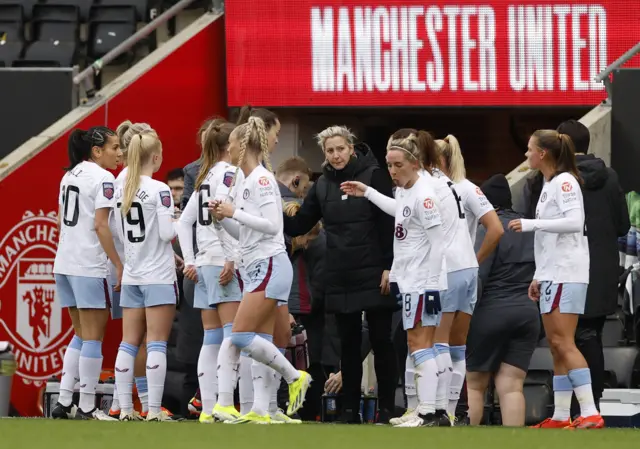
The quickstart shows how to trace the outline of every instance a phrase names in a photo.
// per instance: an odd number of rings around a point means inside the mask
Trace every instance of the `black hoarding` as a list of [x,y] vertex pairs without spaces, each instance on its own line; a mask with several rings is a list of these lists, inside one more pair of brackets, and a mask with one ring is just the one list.
[[29,139],[37,135],[76,107],[78,103],[77,89],[74,85],[72,80],[75,72],[73,68],[1,68],[0,73],[0,142],[0,159],[6,156]]

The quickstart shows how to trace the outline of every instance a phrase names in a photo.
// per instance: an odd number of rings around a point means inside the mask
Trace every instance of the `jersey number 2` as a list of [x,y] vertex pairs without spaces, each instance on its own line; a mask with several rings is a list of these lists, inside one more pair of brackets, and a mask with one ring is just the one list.
[[[63,215],[62,220],[65,226],[73,227],[77,225],[79,216],[79,188],[76,186],[70,185],[65,188],[63,186],[63,193],[62,197],[63,205]],[[73,204],[70,205],[70,198],[73,192]],[[70,212],[68,208],[72,208],[71,217],[69,217]]]
[[460,219],[465,219],[465,214],[463,210],[461,197],[458,195],[454,187],[452,182],[448,181],[450,182],[447,183],[451,190],[456,201],[458,209]]
[[[133,202],[129,211],[126,216],[127,224],[130,226],[139,227],[138,232],[134,234],[133,230],[126,231],[127,238],[129,242],[134,243],[139,243],[145,241],[145,232],[146,228],[144,219],[143,210],[141,204],[137,202]],[[124,217],[122,217],[122,223],[123,231],[125,230],[124,223]],[[133,218],[132,212],[135,210],[136,212],[136,218]],[[121,203],[117,203],[118,210],[121,206]]]

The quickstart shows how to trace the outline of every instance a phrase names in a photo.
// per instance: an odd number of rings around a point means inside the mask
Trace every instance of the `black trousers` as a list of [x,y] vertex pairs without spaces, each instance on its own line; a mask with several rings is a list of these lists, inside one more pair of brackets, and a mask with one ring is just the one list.
[[[379,408],[393,411],[395,407],[395,392],[398,380],[397,360],[392,340],[392,322],[393,310],[383,309],[366,311],[366,316],[369,329],[369,338],[374,355],[375,370],[378,384],[378,394]],[[341,345],[341,366],[343,385],[342,389],[343,397],[343,411],[351,410],[354,414],[358,413],[361,393],[361,383],[363,374],[361,353],[362,331],[362,316],[360,312],[349,314],[337,314],[336,318]]]
[[[606,316],[591,318],[579,318],[575,338],[576,345],[585,358],[591,373],[592,385],[592,389],[596,407],[599,409],[599,402],[602,396],[604,388],[605,372],[605,366],[602,341],[602,334]],[[571,416],[577,416],[580,414],[580,409],[574,394],[572,401]]]

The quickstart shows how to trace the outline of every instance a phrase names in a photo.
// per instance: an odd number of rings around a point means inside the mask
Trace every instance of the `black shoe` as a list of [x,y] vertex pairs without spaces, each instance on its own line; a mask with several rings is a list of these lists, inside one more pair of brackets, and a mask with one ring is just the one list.
[[392,413],[389,410],[385,409],[380,409],[378,413],[378,418],[376,424],[384,425],[389,424],[390,419],[394,417]]
[[441,427],[449,427],[453,426],[453,424],[446,410],[436,410],[435,416],[438,420],[438,426]]
[[421,426],[419,427],[436,427],[440,426],[440,417],[434,414],[430,413],[425,415],[419,414],[418,415],[418,416],[423,422]]
[[470,425],[470,421],[468,416],[466,412],[463,412],[456,415],[454,423],[454,426],[468,426]]
[[50,416],[54,419],[74,419],[77,413],[77,407],[73,403],[68,406],[63,406],[61,403],[57,402],[53,409]]
[[344,424],[362,424],[362,418],[359,412],[351,409],[345,409],[341,414],[338,422]]

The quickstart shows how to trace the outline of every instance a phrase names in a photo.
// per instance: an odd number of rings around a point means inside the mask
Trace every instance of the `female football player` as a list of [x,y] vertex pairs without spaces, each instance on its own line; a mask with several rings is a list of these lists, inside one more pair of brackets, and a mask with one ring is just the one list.
[[[60,184],[58,221],[60,234],[54,265],[54,271],[57,293],[63,308],[68,308],[76,332],[64,355],[59,401],[52,412],[53,418],[64,419],[74,418],[81,419],[114,420],[95,406],[95,393],[102,367],[102,342],[110,308],[110,296],[106,278],[108,273],[107,258],[114,263],[116,275],[115,289],[119,291],[123,270],[122,263],[115,247],[109,224],[109,215],[114,206],[114,176],[106,170],[115,170],[122,154],[116,133],[105,127],[94,127],[86,131],[77,129],[70,134],[68,146],[69,164]],[[76,380],[80,380],[80,395],[79,408],[72,404],[72,396]]]
[[[535,232],[535,256],[536,272],[529,288],[529,295],[532,300],[539,301],[543,324],[554,362],[554,415],[533,427],[546,428],[602,428],[605,424],[594,403],[590,371],[584,357],[575,345],[575,334],[578,318],[584,312],[589,276],[589,252],[580,174],[576,166],[574,146],[569,136],[553,130],[537,130],[530,138],[526,155],[531,168],[540,170],[545,180],[536,209],[536,219],[517,219],[509,222],[509,229],[518,232]],[[572,423],[570,419],[570,404],[574,392],[580,405],[582,415]]]
[[[198,361],[199,384],[203,409],[199,419],[202,423],[213,423],[213,410],[217,400],[219,377],[225,385],[231,380],[224,377],[233,374],[238,367],[221,367],[218,374],[218,356],[223,339],[230,337],[232,324],[242,295],[236,273],[237,257],[237,242],[232,238],[219,226],[214,226],[212,217],[208,209],[208,201],[214,198],[218,184],[226,184],[229,188],[236,169],[230,163],[230,156],[227,150],[229,137],[236,125],[226,122],[212,121],[202,135],[202,163],[195,184],[195,190],[181,215],[178,227],[179,240],[185,262],[184,275],[196,283],[194,301],[194,307],[201,309],[204,332],[203,344]],[[194,257],[193,244],[193,226],[195,222],[198,253]],[[232,406],[232,397],[223,398],[222,403]]]
[[[441,317],[440,291],[446,288],[446,267],[444,247],[445,243],[439,201],[434,190],[427,179],[419,175],[422,159],[429,163],[435,160],[435,148],[420,141],[431,139],[425,131],[411,132],[400,130],[391,137],[387,146],[387,163],[390,174],[397,187],[395,200],[358,181],[346,181],[340,186],[347,195],[366,197],[389,215],[395,215],[396,224],[394,234],[394,259],[390,275],[390,280],[403,309],[403,322],[418,391],[419,403],[410,418],[397,423],[396,427],[440,426],[441,419],[436,413],[436,392],[438,385],[438,369],[434,344],[434,336]],[[429,153],[423,155],[422,148],[428,148]]]
[[155,131],[146,131],[133,136],[128,148],[128,168],[123,189],[117,199],[117,210],[121,217],[120,237],[124,244],[125,264],[121,302],[123,309],[123,338],[116,361],[116,380],[121,408],[120,420],[127,421],[135,419],[131,399],[136,354],[146,332],[147,344],[146,375],[148,384],[149,406],[147,421],[171,421],[171,417],[162,411],[161,406],[167,367],[166,349],[177,302],[177,288],[174,256],[171,241],[176,235],[173,219],[174,206],[169,186],[150,177],[160,168],[162,161],[162,146]]
[[[236,364],[241,349],[245,351],[252,359],[265,365],[253,365],[254,377],[270,378],[268,369],[272,368],[281,374],[289,385],[290,399],[287,414],[291,415],[301,408],[311,379],[306,372],[296,370],[272,342],[272,338],[277,312],[277,303],[288,300],[293,275],[291,265],[286,253],[282,225],[282,202],[269,159],[269,146],[264,121],[256,117],[250,117],[247,124],[241,125],[232,132],[229,141],[229,150],[233,159],[238,161],[236,173],[241,170],[246,178],[237,187],[238,192],[233,203],[214,201],[210,208],[227,232],[239,240],[241,261],[245,273],[244,282],[244,295],[233,325],[230,345],[223,344],[220,353],[221,360],[230,360]],[[272,388],[272,380],[268,378],[260,388],[254,383],[254,402],[252,411],[232,422],[237,423],[252,422],[259,423],[271,423],[268,411]]]
[[[452,182],[464,206],[463,214],[466,219],[472,243],[475,247],[476,233],[480,222],[486,230],[485,237],[476,255],[479,264],[489,256],[495,249],[504,231],[502,224],[496,212],[483,193],[481,189],[466,178],[466,171],[459,143],[455,136],[447,135],[444,139],[436,141],[439,158],[439,166],[442,171]],[[457,422],[463,423],[467,419],[458,420],[455,416],[461,389],[464,383],[466,372],[466,343],[471,317],[472,308],[467,308],[456,312],[451,330],[449,342],[453,370],[448,395],[448,405],[447,409],[449,416]]]

